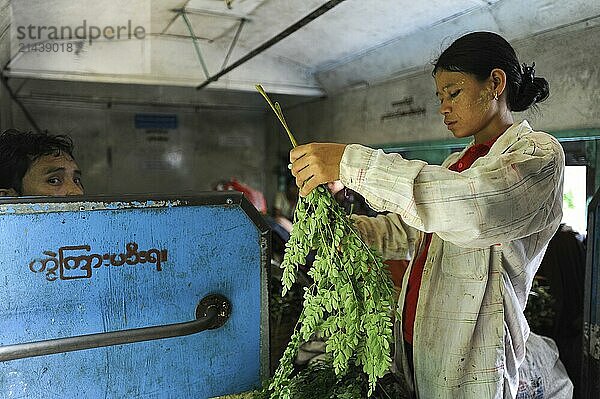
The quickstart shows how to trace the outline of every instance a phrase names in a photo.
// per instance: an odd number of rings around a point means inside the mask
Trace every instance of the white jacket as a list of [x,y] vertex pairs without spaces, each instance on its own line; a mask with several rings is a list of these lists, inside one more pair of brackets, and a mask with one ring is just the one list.
[[[383,254],[384,259],[404,259],[415,243],[415,254],[421,251],[423,232],[434,232],[423,272],[414,327],[414,376],[403,373],[419,398],[515,398],[519,384],[518,370],[525,357],[525,345],[530,331],[523,312],[533,279],[550,239],[561,223],[564,162],[563,149],[555,138],[543,132],[533,132],[527,121],[510,126],[495,142],[487,155],[476,160],[470,168],[460,173],[448,170],[465,152],[451,154],[440,167],[354,144],[346,148],[340,166],[340,177],[343,184],[363,195],[374,209],[393,213],[373,218],[357,217],[357,226],[366,240]],[[402,321],[400,317],[395,324],[397,343],[394,364],[400,373],[408,368],[403,348]],[[410,268],[405,274],[397,310],[401,316]]]

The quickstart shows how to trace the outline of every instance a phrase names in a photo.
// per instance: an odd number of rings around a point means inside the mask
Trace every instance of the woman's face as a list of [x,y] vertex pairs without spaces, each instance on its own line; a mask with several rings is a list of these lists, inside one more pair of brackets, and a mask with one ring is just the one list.
[[491,123],[495,111],[492,102],[494,98],[493,86],[490,81],[479,82],[473,75],[461,72],[452,72],[444,70],[438,70],[435,75],[436,94],[440,102],[439,112],[444,116],[444,122],[455,137],[459,138],[472,136],[485,129]]

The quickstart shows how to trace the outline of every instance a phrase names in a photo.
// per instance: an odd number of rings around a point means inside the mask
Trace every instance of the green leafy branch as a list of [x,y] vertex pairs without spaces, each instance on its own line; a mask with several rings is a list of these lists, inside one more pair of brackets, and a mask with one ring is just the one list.
[[[292,399],[294,360],[301,344],[317,334],[326,339],[326,351],[330,356],[335,375],[340,379],[347,375],[353,364],[361,368],[368,377],[369,396],[373,393],[377,380],[387,373],[391,364],[390,347],[393,339],[392,324],[393,284],[380,256],[376,254],[362,241],[351,220],[326,188],[319,186],[304,198],[300,197],[295,210],[292,230],[281,265],[283,290],[282,295],[286,294],[295,282],[299,266],[306,264],[306,258],[311,250],[316,250],[316,256],[309,274],[314,282],[312,286],[305,288],[303,307],[298,323],[268,389],[271,399]],[[288,127],[278,102],[273,104],[261,86],[257,84],[257,89],[265,98],[283,125],[293,146],[297,143]]]

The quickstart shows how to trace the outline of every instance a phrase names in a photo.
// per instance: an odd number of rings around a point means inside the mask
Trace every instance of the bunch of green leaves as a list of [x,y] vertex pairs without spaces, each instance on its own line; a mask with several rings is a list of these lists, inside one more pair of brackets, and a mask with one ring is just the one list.
[[[291,397],[295,399],[361,399],[366,396],[368,388],[368,381],[365,373],[352,363],[348,371],[342,378],[336,375],[331,364],[322,361],[318,361],[310,364],[294,375],[290,381],[289,388]],[[412,397],[403,383],[391,374],[387,374],[378,381],[376,389],[371,398],[375,399],[408,399]],[[218,399],[269,399],[267,387],[260,391],[255,391],[222,397]]]
[[[320,361],[311,364],[297,373],[289,382],[288,389],[291,398],[298,399],[362,399],[365,395],[365,389],[367,385],[365,374],[354,368],[344,376],[340,377],[336,375],[331,364]],[[267,389],[254,395],[251,399],[269,399],[269,395]]]
[[388,372],[391,363],[390,346],[393,338],[392,323],[393,283],[380,257],[372,252],[356,232],[352,221],[325,187],[319,187],[304,198],[300,198],[295,211],[293,228],[286,249],[282,265],[283,296],[290,290],[295,281],[298,267],[305,264],[308,253],[316,249],[316,256],[309,273],[315,283],[305,289],[303,307],[297,326],[283,355],[269,388],[272,398],[292,399],[292,376],[294,369],[293,363],[301,344],[317,334],[326,340],[326,351],[330,356],[335,375],[342,378],[347,374],[352,363],[362,369],[367,376],[369,387],[367,395],[371,395],[378,379]]
[[[334,373],[339,380],[348,375],[350,369],[355,366],[366,374],[368,382],[368,397],[373,393],[378,379],[387,373],[391,364],[390,347],[393,339],[392,324],[393,283],[388,271],[383,265],[381,257],[375,254],[361,239],[354,227],[352,221],[326,188],[319,186],[307,196],[299,199],[295,210],[293,227],[281,265],[283,286],[282,295],[286,294],[295,282],[298,267],[306,263],[306,258],[311,250],[316,250],[316,256],[309,273],[315,283],[305,289],[303,307],[296,328],[268,387],[263,393],[274,399],[287,399],[298,398],[294,394],[294,362],[301,344],[317,334],[326,340],[326,351],[330,356]],[[297,147],[297,142],[287,124],[280,106],[277,102],[273,103],[261,85],[255,87],[265,99],[285,129],[293,147]],[[345,395],[334,396],[351,398],[352,393],[349,389]]]

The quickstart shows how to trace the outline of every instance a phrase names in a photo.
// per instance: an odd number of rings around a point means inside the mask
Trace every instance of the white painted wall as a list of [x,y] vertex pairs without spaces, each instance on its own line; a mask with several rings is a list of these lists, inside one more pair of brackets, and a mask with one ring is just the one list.
[[[431,74],[432,66],[426,65],[412,75],[371,86],[361,86],[344,91],[334,96],[285,109],[288,123],[296,133],[299,141],[331,141],[363,143],[369,145],[447,139],[452,137],[443,124],[441,116],[438,112],[438,102],[434,94],[435,88]],[[521,62],[536,62],[536,75],[545,77],[550,83],[550,98],[540,105],[538,110],[515,114],[515,119],[526,118],[539,130],[558,130],[600,127],[600,26],[589,26],[583,24],[576,27],[565,28],[513,43]],[[391,103],[407,97],[414,97],[413,107],[425,107],[426,114],[383,120],[381,116],[394,110]]]
[[[0,70],[10,61],[10,17],[9,0],[0,0]],[[4,129],[4,128],[8,127],[8,119],[10,119],[10,98],[4,87],[0,83],[0,128]]]
[[[374,146],[392,143],[407,143],[419,141],[452,139],[451,133],[446,130],[439,113],[434,84],[431,74],[432,65],[424,65],[407,76],[370,86],[366,84],[340,92],[336,95],[284,109],[287,121],[299,142],[307,143],[311,141],[357,143]],[[521,62],[536,62],[536,75],[545,77],[550,83],[550,97],[535,110],[514,114],[516,120],[527,119],[535,129],[550,131],[590,128],[600,128],[600,27],[597,22],[589,21],[561,28],[530,38],[513,42]],[[407,97],[414,97],[413,107],[425,107],[426,114],[383,120],[380,116],[394,110],[391,103]],[[273,123],[269,141],[274,147],[272,151],[283,156],[289,151],[289,143],[278,123]],[[274,178],[268,178],[269,183],[273,182]]]
[[[204,107],[194,96],[201,97],[194,89],[128,85],[82,84],[41,80],[28,82],[19,92],[19,97],[40,128],[54,134],[69,134],[75,142],[75,156],[84,174],[86,192],[91,194],[150,193],[181,193],[210,190],[216,181],[233,177],[261,190],[265,185],[265,122],[263,109],[230,107],[214,98],[212,107]],[[134,127],[135,113],[175,114],[178,120],[178,127],[158,134],[167,137],[169,141],[149,141],[146,137],[158,135]],[[13,104],[12,126],[24,130],[30,130],[31,126]]]

